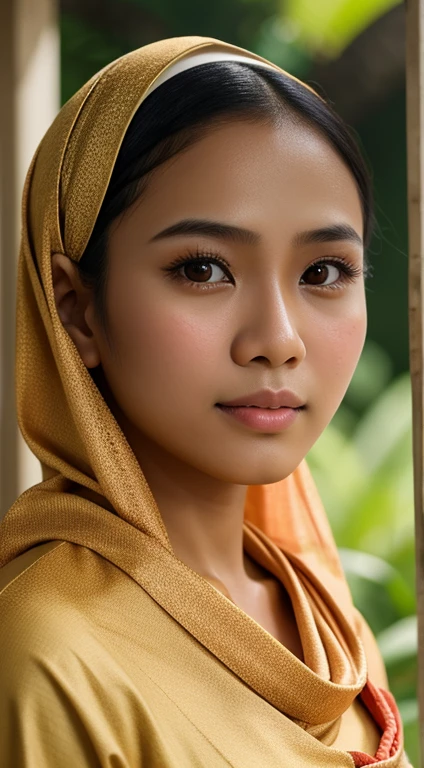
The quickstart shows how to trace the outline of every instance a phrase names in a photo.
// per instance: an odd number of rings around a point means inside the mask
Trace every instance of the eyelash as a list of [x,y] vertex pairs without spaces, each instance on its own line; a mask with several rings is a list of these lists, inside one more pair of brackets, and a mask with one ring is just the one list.
[[[204,251],[197,250],[196,253],[189,253],[174,260],[169,266],[164,268],[164,271],[168,273],[170,278],[176,280],[184,282],[192,288],[196,290],[210,290],[213,286],[220,285],[222,281],[211,283],[201,282],[197,283],[188,279],[179,273],[183,267],[197,262],[214,264],[222,268],[233,283],[233,280],[228,262],[218,254]],[[310,285],[309,287],[316,288],[323,290],[337,290],[342,282],[354,282],[358,277],[362,276],[367,277],[369,272],[366,264],[363,269],[354,266],[344,259],[339,257],[322,257],[309,265],[303,274],[312,268],[324,264],[332,265],[338,267],[343,276],[333,283],[326,285]]]

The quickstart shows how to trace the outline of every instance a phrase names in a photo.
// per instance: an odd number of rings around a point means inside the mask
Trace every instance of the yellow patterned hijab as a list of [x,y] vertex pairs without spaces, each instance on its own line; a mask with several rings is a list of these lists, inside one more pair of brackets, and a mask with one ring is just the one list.
[[[249,487],[246,502],[245,549],[281,579],[293,600],[306,662],[301,662],[206,581],[175,557],[161,516],[142,471],[121,430],[61,322],[56,309],[52,284],[51,255],[58,251],[78,262],[90,238],[126,129],[147,92],[173,63],[198,51],[215,51],[243,55],[281,71],[276,66],[245,50],[207,37],[183,37],[155,42],[118,59],[94,76],[62,109],[39,146],[27,176],[23,204],[23,231],[18,274],[16,388],[19,425],[26,441],[43,466],[43,481],[20,496],[0,524],[0,567],[39,542],[64,539],[97,552],[132,576],[172,617],[234,673],[269,703],[324,742],[344,711],[367,685],[367,666],[363,647],[358,637],[357,620],[324,511],[305,462],[287,479],[271,485]],[[381,757],[390,758],[386,765],[401,766],[399,734]]]

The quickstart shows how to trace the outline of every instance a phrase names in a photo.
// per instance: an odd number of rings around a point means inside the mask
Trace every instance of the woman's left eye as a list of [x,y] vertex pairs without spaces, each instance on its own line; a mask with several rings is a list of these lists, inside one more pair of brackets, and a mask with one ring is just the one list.
[[363,274],[362,270],[344,261],[332,260],[316,262],[316,263],[307,268],[303,274],[300,283],[306,285],[320,287],[331,287],[343,281],[351,281]]

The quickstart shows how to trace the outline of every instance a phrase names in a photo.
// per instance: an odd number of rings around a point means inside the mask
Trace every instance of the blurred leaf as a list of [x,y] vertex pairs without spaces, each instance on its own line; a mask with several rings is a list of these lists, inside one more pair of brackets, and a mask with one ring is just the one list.
[[354,574],[364,579],[375,582],[378,585],[387,587],[388,584],[392,583],[398,579],[398,575],[395,569],[391,565],[380,558],[367,553],[344,548],[340,548],[339,552],[344,569],[346,573]]
[[412,657],[417,654],[417,620],[416,616],[408,616],[382,631],[376,638],[384,660],[387,665]]
[[[390,625],[398,621],[400,617],[408,616],[414,612],[415,608],[414,594],[410,586],[393,566],[376,556],[363,552],[343,548],[339,550],[342,563],[351,591],[354,602],[369,624],[374,634],[379,633]],[[378,604],[378,611],[374,608]]]
[[298,41],[293,37],[291,25],[279,16],[273,16],[268,18],[260,25],[258,34],[255,45],[255,52],[267,59],[272,61],[283,69],[289,72],[295,72],[298,78],[307,78],[311,63],[310,57],[304,46],[300,45]]
[[389,384],[392,374],[392,363],[386,351],[372,340],[367,340],[360,359],[346,394],[345,401],[348,405],[360,410],[369,405],[383,390]]
[[413,768],[417,768],[421,765],[420,760],[419,739],[420,739],[418,719],[418,715],[415,719],[404,721],[404,732],[405,750],[410,764]]
[[408,725],[410,723],[415,721],[418,717],[418,703],[416,699],[406,699],[398,703],[400,712],[404,725]]
[[413,592],[415,601],[415,545],[413,525],[411,520],[411,534],[402,542],[397,542],[395,546],[392,547],[390,558],[390,562],[402,576],[405,581],[410,587],[411,592]]
[[365,467],[370,474],[375,473],[389,457],[391,453],[395,453],[395,465],[399,466],[399,459],[403,463],[411,461],[401,442],[405,437],[410,443],[412,456],[412,439],[411,435],[412,413],[410,380],[409,375],[406,374],[396,379],[384,392],[361,420],[354,436],[354,443],[363,460]]
[[319,0],[286,0],[282,4],[282,15],[284,22],[288,23],[294,31],[295,39],[304,44],[307,48],[328,58],[336,58],[349,43],[377,19],[401,1],[399,0]]
[[[349,434],[343,433],[343,421],[334,420],[310,451],[308,460],[324,502],[338,545],[352,549],[372,553],[390,561],[413,537],[413,503],[411,411],[411,400],[409,376],[403,375],[390,384],[365,412],[353,430],[349,426]],[[405,561],[402,568],[407,571]]]
[[[376,638],[386,666],[392,692],[399,705],[402,701],[416,699],[417,674],[417,621],[415,616],[409,616],[398,621],[378,634]],[[411,715],[411,707],[408,714]]]
[[337,529],[344,511],[350,504],[351,499],[357,495],[358,487],[361,487],[364,481],[364,473],[361,459],[355,447],[347,436],[330,424],[312,448],[308,456],[308,462],[312,470],[332,525]]

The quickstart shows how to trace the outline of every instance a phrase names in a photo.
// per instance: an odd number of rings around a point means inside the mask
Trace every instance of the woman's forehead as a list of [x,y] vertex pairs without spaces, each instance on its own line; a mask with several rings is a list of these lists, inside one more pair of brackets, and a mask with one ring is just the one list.
[[361,203],[355,181],[347,166],[325,139],[315,130],[299,123],[295,125],[273,126],[249,122],[236,121],[227,125],[216,126],[190,147],[164,164],[154,173],[133,209],[136,217],[151,232],[163,228],[164,223],[188,218],[243,219],[263,221],[263,225],[272,220],[299,227],[308,226],[306,219],[319,219],[325,216],[346,219],[362,235],[363,219]]

